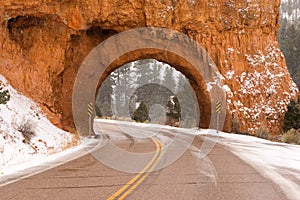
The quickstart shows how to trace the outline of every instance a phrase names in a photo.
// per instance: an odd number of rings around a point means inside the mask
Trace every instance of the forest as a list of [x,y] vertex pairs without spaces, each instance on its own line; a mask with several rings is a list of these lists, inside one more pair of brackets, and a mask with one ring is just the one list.
[[278,34],[279,47],[283,53],[285,57],[287,66],[292,77],[299,89],[300,87],[300,0],[284,0],[281,2],[280,15],[280,28]]
[[182,127],[192,127],[197,126],[197,122],[199,118],[197,110],[198,106],[195,93],[186,77],[180,72],[166,63],[160,62],[154,59],[147,59],[143,60],[138,60],[124,65],[112,72],[106,79],[99,90],[96,101],[96,113],[97,117],[122,120],[132,120],[140,122],[148,122],[175,126],[180,123]]

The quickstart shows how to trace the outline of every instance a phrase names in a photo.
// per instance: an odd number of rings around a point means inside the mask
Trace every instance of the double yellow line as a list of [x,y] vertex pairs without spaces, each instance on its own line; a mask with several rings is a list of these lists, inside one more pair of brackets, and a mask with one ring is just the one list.
[[151,138],[155,144],[156,146],[156,150],[155,154],[150,161],[143,169],[142,171],[137,174],[137,175],[128,182],[120,189],[110,197],[109,196],[108,200],[116,200],[114,199],[123,200],[140,185],[149,175],[157,165],[162,156],[163,152],[163,147],[162,143],[158,140],[154,138]]

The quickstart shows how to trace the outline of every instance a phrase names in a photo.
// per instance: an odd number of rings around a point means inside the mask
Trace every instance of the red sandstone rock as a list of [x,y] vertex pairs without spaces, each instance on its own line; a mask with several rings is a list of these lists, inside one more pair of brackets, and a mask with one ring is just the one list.
[[[277,35],[279,16],[279,0],[250,1],[226,0],[206,0],[202,1],[192,0],[142,0],[93,0],[77,1],[35,0],[18,1],[6,0],[0,6],[0,73],[4,75],[14,87],[41,105],[51,120],[58,126],[72,130],[72,122],[71,103],[73,83],[78,69],[83,60],[94,47],[108,37],[122,31],[138,27],[152,26],[169,28],[186,34],[201,44],[209,53],[225,78],[224,82],[228,97],[228,120],[225,129],[230,132],[231,118],[236,118],[240,123],[242,131],[254,133],[257,128],[264,126],[271,132],[275,134],[280,132],[286,107],[291,98],[296,98],[298,91],[289,74],[283,57],[278,48]],[[170,61],[174,64],[183,62],[175,59]],[[133,58],[123,58],[123,60],[133,60]],[[152,55],[159,59],[160,55]],[[181,68],[184,73],[186,68]],[[141,57],[146,55],[137,55]]]

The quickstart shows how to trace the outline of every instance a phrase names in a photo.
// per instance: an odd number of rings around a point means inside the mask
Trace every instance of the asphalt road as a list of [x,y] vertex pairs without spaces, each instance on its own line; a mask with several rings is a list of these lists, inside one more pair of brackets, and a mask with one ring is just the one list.
[[[126,199],[135,199],[139,200],[144,199],[173,199],[205,199],[244,200],[265,199],[272,200],[287,199],[285,195],[275,183],[263,177],[254,169],[229,151],[219,145],[214,145],[213,149],[209,152],[208,157],[203,158],[199,157],[199,150],[203,143],[203,138],[199,136],[195,137],[191,147],[178,159],[172,164],[164,168],[155,171],[159,166],[163,166],[167,159],[164,154],[166,146],[166,142],[161,140],[161,137],[139,139],[126,135],[123,140],[113,142],[119,147],[129,152],[142,153],[153,152],[153,157],[145,162],[145,166],[150,165],[143,173],[128,173],[116,170],[106,166],[96,159],[93,155],[89,154],[54,168],[38,174],[4,186],[0,187],[0,200],[38,200],[42,199],[67,200],[79,200],[83,199],[88,200],[114,199],[112,195],[119,191],[121,193],[118,197],[126,193]],[[119,130],[111,125],[107,124],[106,129],[117,134],[122,134]],[[106,153],[103,148],[99,148],[95,153],[99,155]],[[136,128],[129,131],[136,131],[137,136],[141,131],[141,129]],[[136,165],[131,160],[125,165]],[[163,137],[168,137],[172,138],[172,135],[165,133]],[[125,187],[125,191],[119,190]]]

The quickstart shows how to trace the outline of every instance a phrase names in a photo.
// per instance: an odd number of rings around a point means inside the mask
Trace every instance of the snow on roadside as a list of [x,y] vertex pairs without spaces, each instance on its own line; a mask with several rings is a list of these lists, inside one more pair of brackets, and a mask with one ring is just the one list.
[[39,158],[43,158],[48,155],[53,153],[62,151],[66,146],[74,141],[74,135],[59,129],[53,125],[51,123],[46,117],[42,115],[40,110],[34,102],[28,98],[20,94],[8,84],[5,78],[0,75],[0,85],[3,91],[7,90],[10,95],[9,101],[5,104],[0,104],[0,174],[3,173],[3,169],[27,161]]
[[46,156],[42,159],[36,157],[27,162],[25,162],[2,169],[2,174],[0,174],[0,187],[20,180],[45,171],[61,165],[88,154],[89,153],[100,148],[99,144],[99,140],[92,138],[81,138],[81,144],[67,149],[63,151],[53,154]]
[[243,160],[248,163],[254,168],[262,175],[270,179],[275,183],[279,185],[289,198],[290,199],[298,199],[300,196],[300,145],[294,145],[276,142],[269,141],[251,136],[232,134],[225,133],[221,133],[217,134],[215,130],[199,130],[198,135],[219,136],[218,138],[212,137],[211,139],[222,145]]

